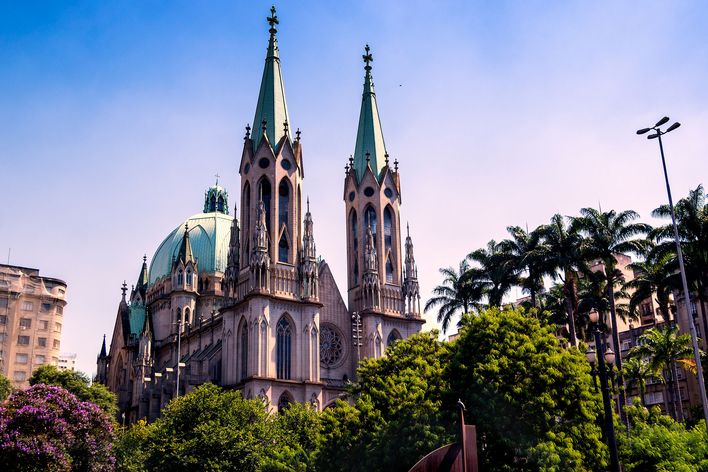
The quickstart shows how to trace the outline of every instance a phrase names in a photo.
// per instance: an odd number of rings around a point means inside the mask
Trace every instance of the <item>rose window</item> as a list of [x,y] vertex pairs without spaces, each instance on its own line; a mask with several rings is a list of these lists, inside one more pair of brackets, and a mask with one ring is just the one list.
[[342,338],[338,331],[327,325],[322,325],[320,332],[320,362],[323,367],[332,367],[339,363],[343,356],[343,343]]

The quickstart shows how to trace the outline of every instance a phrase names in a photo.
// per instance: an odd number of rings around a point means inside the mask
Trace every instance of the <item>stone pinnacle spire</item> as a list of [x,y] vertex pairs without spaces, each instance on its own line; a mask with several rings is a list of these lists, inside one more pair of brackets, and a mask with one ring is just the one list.
[[365,64],[365,78],[354,157],[354,166],[358,182],[362,179],[367,166],[370,166],[377,178],[385,164],[386,156],[386,149],[380,121],[376,97],[371,71],[373,58],[368,43],[365,47],[365,54],[362,56]]
[[179,252],[178,254],[177,261],[182,261],[182,263],[186,265],[189,262],[195,262],[192,249],[189,237],[189,232],[188,223],[185,223],[185,228],[183,237]]
[[276,27],[279,23],[276,13],[275,7],[271,7],[271,15],[267,19],[270,26],[268,48],[254,120],[254,128],[262,124],[264,132],[254,132],[252,137],[255,151],[265,134],[274,150],[281,138],[285,135],[290,137],[284,123],[290,123],[285,96],[285,92],[279,56],[279,50],[276,35],[277,31]]

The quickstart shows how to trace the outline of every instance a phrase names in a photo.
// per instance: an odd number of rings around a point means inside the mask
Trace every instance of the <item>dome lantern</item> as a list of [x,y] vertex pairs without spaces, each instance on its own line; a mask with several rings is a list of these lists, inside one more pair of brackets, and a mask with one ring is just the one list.
[[228,194],[224,188],[218,185],[218,173],[216,176],[217,179],[215,185],[209,187],[205,194],[204,208],[203,213],[211,213],[216,212],[228,215],[229,214],[228,205]]

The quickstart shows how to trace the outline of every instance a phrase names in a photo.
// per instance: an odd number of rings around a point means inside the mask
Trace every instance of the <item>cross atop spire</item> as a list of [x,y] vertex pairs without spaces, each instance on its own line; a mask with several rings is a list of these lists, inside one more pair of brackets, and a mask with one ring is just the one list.
[[215,185],[218,186],[219,178],[220,176],[217,172],[215,175],[216,180]]
[[[285,96],[284,86],[279,56],[279,49],[276,35],[277,31],[276,26],[280,23],[273,6],[270,11],[272,16],[267,17],[267,21],[270,26],[268,46],[254,121],[254,127],[258,123],[263,123],[263,131],[274,150],[280,140],[284,136],[290,137],[290,132],[285,130],[282,126],[284,122],[290,123]],[[255,151],[263,138],[263,134],[254,133],[252,137]]]
[[362,57],[365,64],[365,79],[354,156],[354,168],[356,172],[357,182],[362,180],[368,164],[378,179],[385,164],[386,149],[380,121],[378,108],[371,71],[373,59],[368,43],[365,47],[365,53]]

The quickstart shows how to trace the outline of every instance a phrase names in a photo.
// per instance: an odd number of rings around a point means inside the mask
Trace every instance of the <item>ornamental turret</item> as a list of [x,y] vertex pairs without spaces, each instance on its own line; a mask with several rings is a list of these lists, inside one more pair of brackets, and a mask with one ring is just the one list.
[[198,262],[194,256],[189,235],[189,224],[185,223],[182,239],[178,253],[172,264],[172,282],[173,290],[197,292],[198,268]]
[[378,270],[378,258],[371,226],[367,226],[366,241],[364,249],[364,270],[362,278],[362,294],[363,294],[361,306],[361,310],[374,310],[379,309],[381,304],[380,289],[380,284]]
[[270,287],[270,257],[268,252],[269,246],[269,242],[268,231],[266,221],[266,212],[264,202],[260,199],[257,205],[256,219],[257,218],[253,234],[253,247],[249,264],[250,268],[252,285],[254,290],[268,291]]
[[216,212],[228,215],[229,214],[228,203],[228,194],[226,190],[218,184],[218,175],[217,173],[215,185],[209,187],[205,193],[204,207],[203,212],[208,213]]
[[408,317],[420,317],[420,292],[417,274],[417,268],[414,257],[412,240],[410,236],[409,226],[407,224],[407,234],[405,246],[405,255],[404,278],[402,290],[404,305],[404,314]]
[[234,218],[231,227],[228,253],[227,260],[227,264],[224,276],[224,295],[230,299],[234,299],[236,296],[235,292],[238,281],[240,258],[240,231],[237,218]]
[[307,203],[307,210],[304,222],[304,231],[300,261],[300,277],[301,297],[306,300],[317,300],[318,296],[318,264],[316,254],[316,247],[313,232],[313,221],[309,206],[309,197]]
[[103,385],[107,385],[108,377],[108,371],[109,357],[107,353],[106,342],[106,337],[104,333],[101,349],[99,354],[97,357],[97,372],[96,376],[94,380],[98,383]]

